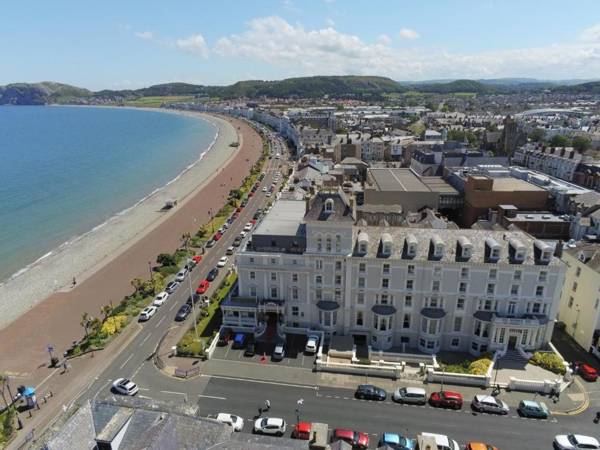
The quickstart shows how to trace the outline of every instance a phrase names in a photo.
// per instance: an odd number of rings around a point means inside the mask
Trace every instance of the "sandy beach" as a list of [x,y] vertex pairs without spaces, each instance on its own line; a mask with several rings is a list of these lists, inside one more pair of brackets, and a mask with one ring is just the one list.
[[[157,253],[174,251],[179,245],[180,236],[187,232],[194,232],[209,218],[208,209],[216,211],[223,205],[230,189],[239,185],[262,152],[261,137],[242,121],[225,117],[203,116],[219,126],[219,137],[209,152],[194,166],[165,188],[88,235],[42,261],[21,276],[4,285],[0,294],[4,304],[19,302],[18,312],[4,309],[0,314],[5,326],[0,331],[0,370],[21,379],[37,382],[35,369],[47,358],[46,345],[51,344],[60,352],[81,335],[80,319],[83,312],[98,315],[101,307],[112,300],[115,304],[132,291],[130,281],[136,277],[148,277],[148,261],[154,261]],[[166,198],[178,198],[178,205],[167,213],[159,211]],[[77,277],[76,288],[70,287],[73,275]],[[230,147],[231,142],[237,141],[239,136],[240,147]]]

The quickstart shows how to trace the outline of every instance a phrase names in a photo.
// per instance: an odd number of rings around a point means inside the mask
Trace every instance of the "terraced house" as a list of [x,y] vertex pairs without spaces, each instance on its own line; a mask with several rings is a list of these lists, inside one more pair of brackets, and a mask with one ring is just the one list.
[[355,220],[353,202],[340,191],[332,193],[321,192],[307,202],[279,200],[254,232],[251,242],[237,257],[239,276],[239,296],[223,304],[224,322],[228,326],[253,328],[260,334],[268,322],[279,328],[279,333],[301,329],[320,329],[327,335],[352,335],[357,341],[365,341],[375,349],[436,353],[441,350],[468,351],[476,355],[493,350],[507,348],[528,351],[542,347],[550,340],[564,276],[564,265],[555,255],[555,247],[519,231],[504,232],[464,229],[436,229],[392,227],[383,222],[377,227]]

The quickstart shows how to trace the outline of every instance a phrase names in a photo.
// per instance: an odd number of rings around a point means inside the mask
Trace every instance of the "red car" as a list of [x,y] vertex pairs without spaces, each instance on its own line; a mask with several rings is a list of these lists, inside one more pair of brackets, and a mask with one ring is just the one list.
[[585,380],[591,382],[595,382],[598,377],[598,371],[593,367],[583,362],[576,362],[574,368],[575,366],[575,372],[581,376]]
[[222,236],[223,235],[219,232],[218,232],[213,236],[213,240],[216,241],[220,240]]
[[240,213],[241,212],[243,208],[241,206],[236,209],[236,213]]
[[210,286],[210,282],[207,280],[205,279],[201,281],[196,291],[197,294],[203,294],[207,291]]
[[441,391],[432,393],[429,399],[430,406],[458,409],[462,408],[463,400],[462,396],[460,393],[448,391]]
[[202,256],[200,255],[194,255],[192,258],[193,261],[197,264],[199,264],[201,262],[202,258]]
[[310,434],[312,426],[310,422],[299,422],[294,428],[292,432],[291,437],[295,439],[308,440],[310,439]]
[[252,191],[248,193],[248,197],[253,197],[254,193],[253,191]]
[[368,434],[351,430],[345,429],[334,429],[333,434],[332,440],[337,441],[341,440],[346,442],[350,444],[353,448],[360,449],[367,449],[369,445],[369,439]]

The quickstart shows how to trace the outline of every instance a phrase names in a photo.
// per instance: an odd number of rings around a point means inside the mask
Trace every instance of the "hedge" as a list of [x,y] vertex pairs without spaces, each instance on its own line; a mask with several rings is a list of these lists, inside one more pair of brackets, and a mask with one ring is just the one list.
[[562,360],[559,356],[552,352],[535,352],[529,362],[542,368],[552,372],[559,375],[563,375],[566,370]]

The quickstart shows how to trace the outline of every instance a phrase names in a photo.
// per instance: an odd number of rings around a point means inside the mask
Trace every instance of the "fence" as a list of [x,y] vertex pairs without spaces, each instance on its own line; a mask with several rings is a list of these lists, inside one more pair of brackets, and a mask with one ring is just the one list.
[[369,365],[359,364],[343,363],[324,361],[317,359],[316,364],[316,371],[348,374],[381,377],[395,379],[400,378],[402,373],[402,365]]
[[195,367],[191,369],[184,369],[176,368],[174,372],[174,375],[179,378],[189,378],[200,374],[200,367]]
[[528,392],[545,393],[547,394],[560,389],[561,385],[561,379],[551,380],[527,380],[510,377],[510,380],[508,384],[508,389],[512,390]]
[[206,355],[207,359],[210,359],[216,348],[220,337],[220,330],[214,337],[206,351]]
[[427,382],[432,383],[442,383],[460,385],[484,387],[485,388],[489,387],[490,383],[490,377],[486,375],[473,375],[469,374],[455,373],[436,371],[431,368],[427,369]]

